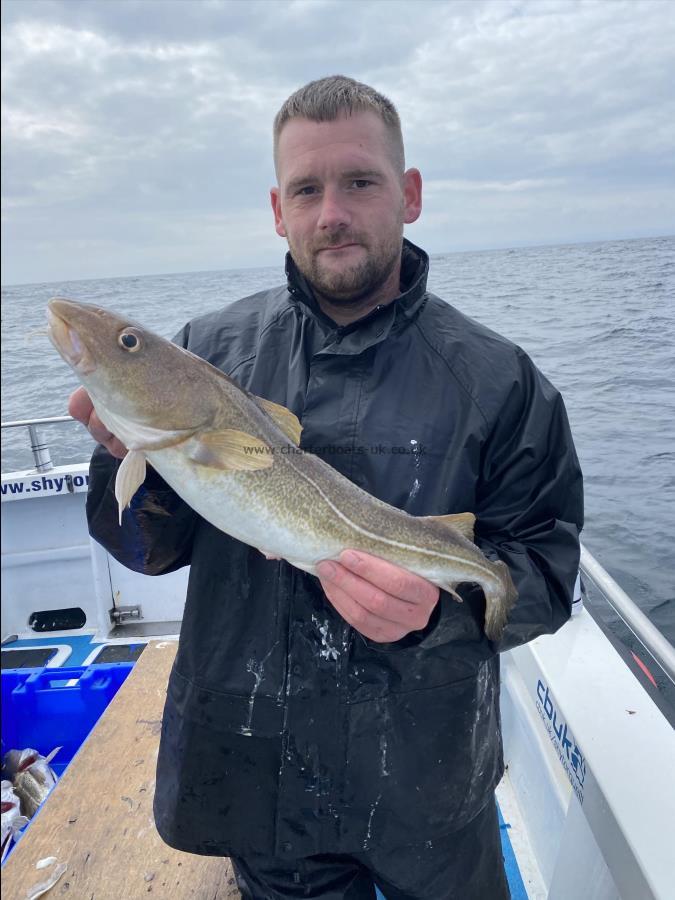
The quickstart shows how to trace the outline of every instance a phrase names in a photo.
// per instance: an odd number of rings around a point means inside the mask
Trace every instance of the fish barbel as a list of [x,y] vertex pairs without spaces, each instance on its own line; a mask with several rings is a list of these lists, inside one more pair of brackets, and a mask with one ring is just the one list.
[[517,594],[506,563],[489,561],[472,541],[474,517],[471,513],[442,516],[415,517],[369,495],[314,454],[299,449],[301,426],[295,415],[286,408],[249,393],[208,362],[127,319],[92,305],[55,297],[48,303],[49,339],[83,383],[103,424],[130,449],[117,472],[115,491],[121,514],[145,479],[146,459],[196,512],[220,530],[256,548],[269,557],[281,558],[313,575],[320,560],[335,559],[348,547],[380,557],[423,577],[461,600],[455,589],[460,582],[479,584],[486,599],[485,632],[491,640],[498,640]]

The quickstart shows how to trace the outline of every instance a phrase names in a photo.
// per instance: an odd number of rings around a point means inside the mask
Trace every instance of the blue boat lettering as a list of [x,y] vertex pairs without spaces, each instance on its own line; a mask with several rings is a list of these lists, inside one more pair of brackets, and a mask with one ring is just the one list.
[[1,492],[2,496],[20,495],[30,493],[40,493],[57,494],[86,488],[90,477],[86,474],[78,474],[76,475],[57,476],[34,478],[29,482],[24,480],[6,481],[1,486]]
[[567,774],[573,789],[579,801],[583,803],[583,790],[586,774],[586,765],[584,757],[567,724],[556,707],[548,687],[542,681],[538,679],[536,690],[538,700],[536,706],[559,758]]

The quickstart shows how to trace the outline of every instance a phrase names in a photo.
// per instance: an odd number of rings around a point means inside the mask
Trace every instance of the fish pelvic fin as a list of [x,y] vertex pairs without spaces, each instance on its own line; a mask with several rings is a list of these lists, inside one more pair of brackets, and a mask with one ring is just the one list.
[[423,518],[430,522],[434,522],[445,528],[450,528],[458,532],[473,543],[474,539],[475,514],[468,512],[465,513],[444,515],[440,516],[427,516]]
[[446,584],[443,588],[446,592],[450,594],[457,602],[462,603],[463,599],[459,593],[457,593],[456,588],[457,584]]
[[269,468],[273,465],[273,449],[260,439],[248,433],[233,429],[225,429],[217,431],[204,433],[193,437],[188,456],[194,463],[207,467],[227,471],[252,471]]
[[115,496],[118,502],[119,518],[119,523],[121,526],[123,510],[128,507],[134,495],[145,479],[146,475],[146,461],[144,453],[138,450],[130,450],[124,458],[118,470],[115,482]]
[[502,561],[493,562],[495,573],[499,581],[499,585],[494,587],[483,586],[486,604],[484,631],[487,637],[493,641],[500,641],[510,612],[517,601],[518,593],[511,576],[508,566]]
[[295,414],[285,407],[281,405],[259,397],[254,398],[267,414],[274,420],[277,425],[296,446],[299,446],[302,429],[302,426]]

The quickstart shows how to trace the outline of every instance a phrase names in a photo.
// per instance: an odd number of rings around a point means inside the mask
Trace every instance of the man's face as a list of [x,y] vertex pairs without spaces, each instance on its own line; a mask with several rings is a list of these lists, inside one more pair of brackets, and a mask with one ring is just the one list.
[[415,221],[421,209],[421,180],[418,171],[397,172],[387,127],[375,113],[363,112],[330,122],[317,123],[303,118],[292,119],[283,127],[279,139],[277,157],[278,187],[270,191],[277,234],[287,238],[291,254],[298,268],[319,293],[334,303],[354,303],[375,293],[391,279],[397,290],[404,223]]

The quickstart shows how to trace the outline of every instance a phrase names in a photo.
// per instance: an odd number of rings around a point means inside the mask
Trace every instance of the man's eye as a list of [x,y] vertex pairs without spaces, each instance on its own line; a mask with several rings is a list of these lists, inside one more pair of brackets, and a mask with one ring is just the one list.
[[296,195],[305,196],[311,196],[317,189],[313,186],[309,185],[300,188],[296,191]]
[[374,183],[366,179],[356,179],[352,181],[352,185],[359,189],[366,188]]

